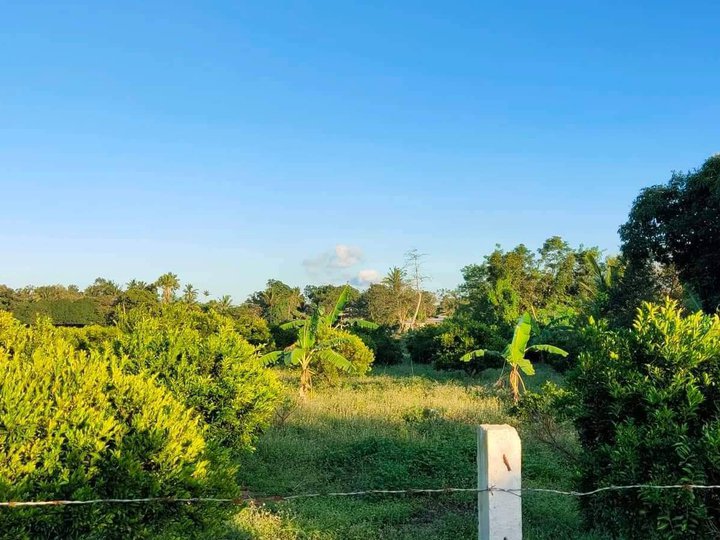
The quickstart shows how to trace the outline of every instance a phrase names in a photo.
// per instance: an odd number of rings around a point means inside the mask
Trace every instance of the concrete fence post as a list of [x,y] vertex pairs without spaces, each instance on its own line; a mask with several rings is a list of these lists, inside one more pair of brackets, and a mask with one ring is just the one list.
[[[514,489],[521,489],[521,442],[516,430],[508,425],[487,425],[478,426],[477,447],[478,489],[482,490],[491,488]],[[478,540],[522,540],[522,509],[520,493],[482,491],[478,492]]]

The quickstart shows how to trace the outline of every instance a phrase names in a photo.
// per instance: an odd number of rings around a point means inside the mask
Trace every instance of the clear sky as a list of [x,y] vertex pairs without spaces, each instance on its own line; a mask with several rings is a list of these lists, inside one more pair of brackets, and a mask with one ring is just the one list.
[[695,168],[720,147],[720,2],[569,2],[387,1],[9,2],[0,0],[0,281],[12,286],[61,282],[84,286],[100,275],[123,283],[133,277],[149,281],[168,270],[217,296],[228,292],[238,301],[273,277],[295,284],[371,277],[402,261],[404,251],[414,247],[425,253],[430,288],[455,286],[463,265],[481,261],[497,242],[508,248],[522,242],[535,250],[550,235],[615,252],[618,247],[617,229],[641,187],[666,181],[671,171]]

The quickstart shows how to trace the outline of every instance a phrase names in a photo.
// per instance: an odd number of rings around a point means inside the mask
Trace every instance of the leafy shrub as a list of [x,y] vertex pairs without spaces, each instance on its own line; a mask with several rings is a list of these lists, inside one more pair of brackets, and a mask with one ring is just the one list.
[[392,328],[384,325],[374,329],[370,329],[351,327],[351,332],[361,338],[365,345],[372,350],[375,359],[374,364],[391,365],[401,363],[403,359],[403,351],[401,343],[393,334]]
[[75,348],[88,351],[95,349],[100,349],[106,344],[108,344],[120,334],[116,326],[112,326],[91,325],[80,328],[64,328],[62,334]]
[[270,327],[271,339],[277,349],[284,349],[294,343],[297,338],[297,329],[293,328],[283,328],[280,326],[275,325]]
[[[197,414],[186,407],[152,379],[123,372],[117,360],[107,352],[77,350],[46,319],[27,329],[5,312],[0,312],[0,459],[0,500],[78,499],[171,496],[199,496],[223,486],[232,486],[227,478],[214,477],[204,436],[205,430]],[[183,522],[210,520],[220,514],[218,509],[199,517],[193,508],[173,505],[110,506],[16,509],[3,513],[2,538],[135,538],[153,537],[170,524],[181,527]]]
[[[436,339],[439,344],[439,350],[433,363],[437,369],[461,369],[471,373],[476,373],[484,369],[502,367],[504,361],[499,358],[492,357],[488,358],[476,358],[468,362],[459,360],[464,354],[471,350],[478,349],[502,350],[506,344],[506,341],[496,327],[478,321],[450,319],[442,323],[439,327],[442,331]],[[510,330],[508,337],[513,334]]]
[[52,299],[20,302],[14,309],[14,314],[18,319],[27,324],[33,323],[38,315],[50,317],[55,324],[63,326],[79,326],[102,323],[104,319],[96,302],[88,297],[74,300],[68,299]]
[[[644,304],[638,313],[632,330],[627,332],[610,332],[600,323],[592,325],[586,330],[588,349],[580,356],[580,366],[572,378],[572,386],[578,397],[577,427],[584,450],[581,489],[589,489],[609,485],[656,484],[718,484],[720,480],[720,413],[717,406],[720,400],[720,318],[701,314],[684,315],[675,302],[669,300],[663,305]],[[589,521],[607,526],[614,535],[631,538],[717,538],[717,524],[720,517],[720,494],[710,490],[662,490],[643,489],[602,493],[582,500]]]
[[566,351],[569,355],[565,356],[544,352],[534,352],[527,356],[534,362],[542,362],[550,366],[560,373],[564,373],[576,365],[578,357],[582,348],[582,337],[576,317],[561,317],[553,319],[539,329],[530,344],[541,343],[550,343]]
[[427,325],[417,329],[409,331],[405,336],[405,345],[412,361],[417,364],[429,364],[436,360],[443,348],[439,338],[444,330],[444,326]]
[[234,321],[234,327],[235,331],[252,345],[257,346],[267,346],[270,350],[273,346],[273,339],[267,321],[261,315],[259,309],[254,309],[254,306],[244,305],[234,307],[229,310],[227,315]]
[[[334,342],[332,349],[346,358],[352,365],[352,369],[351,373],[355,375],[363,375],[370,371],[374,358],[373,353],[359,337],[344,330],[325,326],[321,326],[318,331],[318,337],[320,344],[330,342]],[[323,370],[328,379],[335,380],[339,375],[339,371],[330,365],[324,364]]]
[[186,405],[199,412],[209,427],[209,437],[213,442],[238,450],[250,447],[256,435],[270,422],[279,392],[279,385],[274,376],[259,362],[254,348],[235,331],[233,320],[213,312],[205,313],[176,304],[163,306],[158,316],[151,315],[141,309],[132,310],[120,320],[121,333],[114,343],[115,352],[124,358],[124,368],[133,373],[144,373],[154,377]]

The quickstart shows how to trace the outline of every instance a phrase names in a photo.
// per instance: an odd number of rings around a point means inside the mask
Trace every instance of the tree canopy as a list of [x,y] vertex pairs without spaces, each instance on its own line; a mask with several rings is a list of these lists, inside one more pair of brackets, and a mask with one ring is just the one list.
[[707,160],[699,169],[686,173],[674,173],[666,184],[653,186],[643,190],[633,204],[628,220],[620,229],[623,253],[629,264],[643,269],[653,264],[675,267],[681,279],[698,296],[705,311],[713,313],[720,305],[720,218],[720,155],[715,155]]

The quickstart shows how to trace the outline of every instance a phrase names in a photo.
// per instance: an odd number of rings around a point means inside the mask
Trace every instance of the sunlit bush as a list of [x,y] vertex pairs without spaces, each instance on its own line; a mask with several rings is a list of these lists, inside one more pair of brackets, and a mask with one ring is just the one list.
[[[584,450],[581,487],[588,490],[607,485],[660,484],[716,484],[720,483],[720,350],[720,318],[701,314],[685,315],[673,301],[667,301],[663,306],[645,304],[638,313],[632,330],[625,334],[610,332],[600,323],[586,329],[587,349],[580,357],[580,365],[571,385],[578,397],[577,427]],[[582,499],[590,521],[608,528],[614,535],[625,538],[717,538],[720,515],[720,496],[715,491],[685,489],[663,490],[642,489],[608,492]]]
[[215,443],[237,450],[250,447],[255,437],[269,422],[273,413],[279,391],[279,384],[272,373],[259,362],[254,348],[235,331],[233,320],[213,312],[205,313],[178,304],[166,306],[155,316],[140,309],[132,310],[120,319],[121,333],[114,343],[115,352],[124,359],[124,368],[131,373],[142,373],[154,377],[182,402],[199,412],[209,427],[209,437]]
[[[369,371],[374,360],[374,356],[372,352],[359,337],[346,331],[340,329],[329,327],[321,327],[318,332],[318,338],[320,342],[334,342],[333,350],[339,353],[352,363],[352,369],[351,373],[354,375],[363,375]],[[340,373],[331,366],[325,365],[324,367],[325,373],[331,380],[335,379]]]
[[[27,329],[6,313],[0,312],[0,495],[1,500],[78,499],[171,496],[197,496],[223,485],[210,465],[202,419],[151,378],[125,373],[110,352],[78,350],[45,319]],[[6,538],[106,538],[151,537],[171,523],[180,527],[184,521],[212,520],[213,511],[205,517],[197,516],[193,509],[176,505],[139,505],[121,506],[67,507],[6,510],[3,514],[0,536]]]

